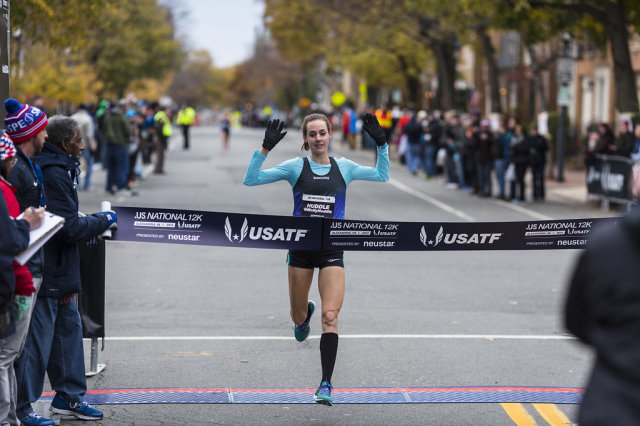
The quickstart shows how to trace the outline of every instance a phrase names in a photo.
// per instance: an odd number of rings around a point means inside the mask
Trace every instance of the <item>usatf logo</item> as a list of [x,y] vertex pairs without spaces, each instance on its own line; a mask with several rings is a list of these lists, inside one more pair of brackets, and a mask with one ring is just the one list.
[[236,242],[241,243],[247,235],[248,231],[248,223],[246,217],[241,228],[240,235],[233,233],[228,217],[226,217],[224,230],[225,234],[229,241],[233,243]]
[[432,248],[437,246],[441,243],[448,245],[455,244],[461,245],[464,244],[492,244],[500,239],[503,233],[475,233],[471,234],[463,233],[444,233],[443,227],[441,225],[434,239],[429,239],[424,226],[422,226],[419,238],[424,246]]
[[252,240],[277,241],[299,241],[305,237],[308,231],[307,229],[285,228],[276,228],[259,226],[259,227],[249,226],[248,222],[246,218],[244,220],[239,234],[233,232],[228,216],[227,218],[226,216],[224,229],[227,239],[233,243],[242,243],[247,236]]
[[435,241],[433,240],[429,240],[426,232],[424,226],[422,226],[420,234],[420,239],[421,243],[427,247],[431,246],[435,247],[442,241],[443,237],[443,227],[441,226],[436,236]]

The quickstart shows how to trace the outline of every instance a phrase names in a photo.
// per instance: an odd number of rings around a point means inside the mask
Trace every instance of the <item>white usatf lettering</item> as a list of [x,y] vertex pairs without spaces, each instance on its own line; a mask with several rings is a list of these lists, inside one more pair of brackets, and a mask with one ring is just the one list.
[[447,244],[482,244],[487,243],[492,244],[501,237],[502,233],[487,233],[477,234],[477,233],[469,235],[465,233],[459,234],[446,234],[444,237],[444,243]]
[[267,241],[296,241],[296,242],[305,237],[308,231],[307,229],[281,228],[274,229],[270,227],[251,227],[249,233],[249,238],[253,240],[257,240],[261,239]]

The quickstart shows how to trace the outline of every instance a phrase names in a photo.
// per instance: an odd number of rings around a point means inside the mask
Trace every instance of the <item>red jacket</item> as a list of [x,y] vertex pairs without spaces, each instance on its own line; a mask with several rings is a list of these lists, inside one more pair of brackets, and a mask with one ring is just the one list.
[[[13,266],[16,279],[15,295],[31,296],[35,291],[31,274],[25,265],[21,265],[15,261],[13,261]],[[0,175],[0,188],[1,190],[8,208],[9,214],[12,218],[19,216],[20,212],[19,204],[15,196],[16,189],[4,179]]]

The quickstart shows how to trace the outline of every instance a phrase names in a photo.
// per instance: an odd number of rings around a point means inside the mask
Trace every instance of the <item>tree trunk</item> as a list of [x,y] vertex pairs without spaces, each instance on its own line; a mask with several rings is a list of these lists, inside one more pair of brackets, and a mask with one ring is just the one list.
[[616,106],[620,113],[638,113],[638,106],[637,89],[635,75],[631,61],[629,49],[629,36],[624,13],[624,7],[621,1],[608,5],[608,12],[606,15],[606,30],[611,46],[612,56],[614,67],[614,75],[617,101]]
[[495,113],[502,114],[501,100],[500,97],[498,77],[499,77],[499,72],[495,56],[495,50],[488,35],[486,26],[480,26],[477,30],[477,34],[480,38],[483,51],[487,65],[487,73],[489,89],[490,107],[490,112]]
[[420,83],[417,77],[411,75],[408,71],[409,67],[406,60],[403,56],[398,56],[398,60],[401,68],[402,75],[403,75],[408,93],[408,106],[413,109],[416,109],[420,107]]
[[432,40],[431,47],[435,55],[437,62],[438,88],[437,93],[437,99],[442,110],[450,110],[455,109],[455,86],[456,66],[455,51],[456,47],[455,40],[455,35],[450,35],[438,40]]
[[541,71],[546,68],[546,67],[539,63],[536,53],[532,45],[527,45],[532,64],[531,68],[532,70],[532,80],[539,97],[542,111],[548,111],[547,97],[545,91]]

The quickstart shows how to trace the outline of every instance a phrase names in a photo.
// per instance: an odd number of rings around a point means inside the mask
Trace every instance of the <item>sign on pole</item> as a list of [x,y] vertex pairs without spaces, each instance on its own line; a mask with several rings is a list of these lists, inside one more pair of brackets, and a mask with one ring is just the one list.
[[569,58],[564,58],[560,57],[562,58],[558,58],[557,63],[556,77],[559,84],[563,85],[567,85],[571,83],[573,79],[573,59]]

